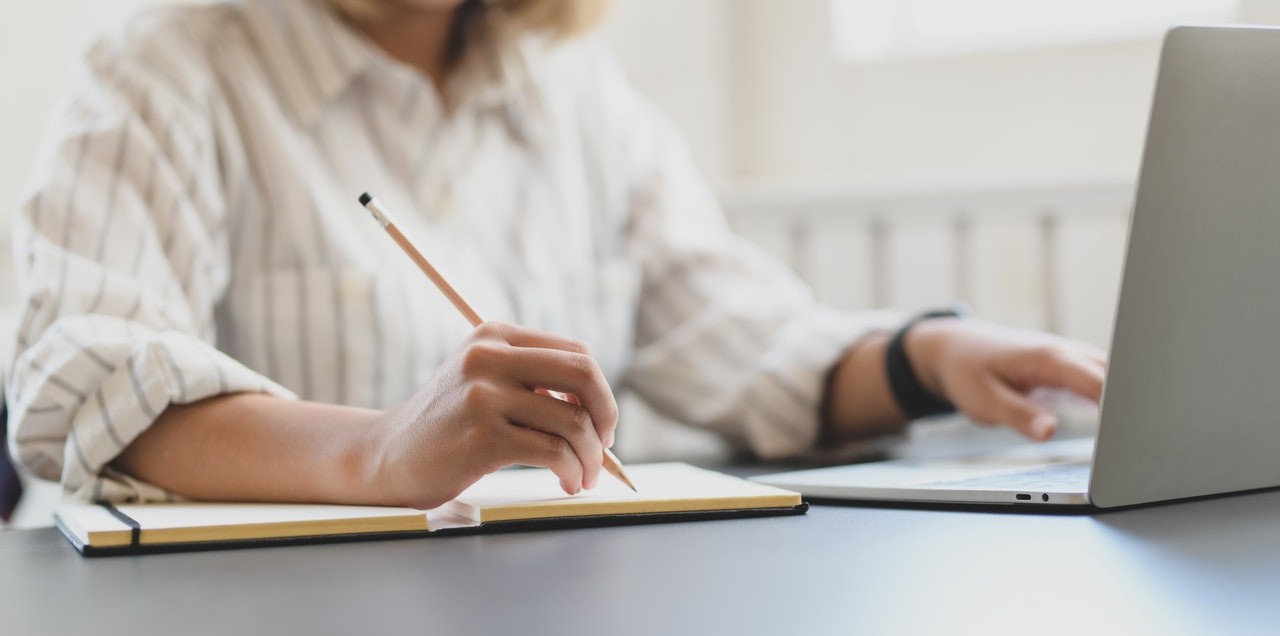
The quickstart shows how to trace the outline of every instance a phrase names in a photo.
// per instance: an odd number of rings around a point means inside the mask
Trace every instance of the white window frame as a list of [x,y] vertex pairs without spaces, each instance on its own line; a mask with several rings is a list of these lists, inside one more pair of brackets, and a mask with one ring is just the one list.
[[943,57],[1156,37],[1175,24],[1234,21],[1238,17],[1240,0],[830,0],[832,39],[837,56],[846,62],[865,63],[899,59]]

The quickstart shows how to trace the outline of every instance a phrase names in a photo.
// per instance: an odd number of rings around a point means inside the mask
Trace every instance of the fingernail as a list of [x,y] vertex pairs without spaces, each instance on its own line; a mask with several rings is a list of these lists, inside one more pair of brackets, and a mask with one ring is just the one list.
[[1033,420],[1032,427],[1033,432],[1039,439],[1045,439],[1052,435],[1056,427],[1056,420],[1052,415],[1046,414],[1040,414]]
[[606,448],[612,448],[615,440],[615,435],[613,432],[609,432],[606,436],[604,443]]

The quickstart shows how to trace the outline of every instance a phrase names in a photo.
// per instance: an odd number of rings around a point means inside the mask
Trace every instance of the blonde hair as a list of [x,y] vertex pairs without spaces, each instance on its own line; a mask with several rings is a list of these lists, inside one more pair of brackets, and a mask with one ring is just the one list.
[[[506,38],[531,33],[542,35],[553,41],[565,40],[589,31],[601,21],[611,5],[611,0],[465,0],[458,8],[454,32],[468,39],[476,36]],[[379,0],[323,0],[341,12],[356,17],[376,15],[379,10]],[[464,42],[455,42],[453,46],[460,49]]]

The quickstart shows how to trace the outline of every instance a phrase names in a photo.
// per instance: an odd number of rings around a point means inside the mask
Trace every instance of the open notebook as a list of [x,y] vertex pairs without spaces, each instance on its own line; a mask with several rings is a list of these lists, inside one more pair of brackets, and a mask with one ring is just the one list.
[[334,541],[510,530],[791,514],[802,514],[807,508],[799,494],[678,463],[634,465],[627,469],[639,492],[635,494],[604,473],[597,488],[572,496],[563,494],[554,475],[544,469],[503,471],[485,477],[446,505],[426,512],[407,508],[292,504],[176,503],[106,505],[80,502],[63,504],[55,513],[55,524],[77,549],[87,556],[288,543]]

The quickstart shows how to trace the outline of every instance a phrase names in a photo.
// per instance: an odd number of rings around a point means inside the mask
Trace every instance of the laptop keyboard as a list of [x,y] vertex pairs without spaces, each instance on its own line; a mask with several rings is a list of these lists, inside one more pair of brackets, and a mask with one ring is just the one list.
[[1016,490],[1040,492],[1083,492],[1087,490],[1090,471],[1090,462],[1085,461],[1057,464],[1020,471],[953,480],[931,482],[924,485],[971,489]]

